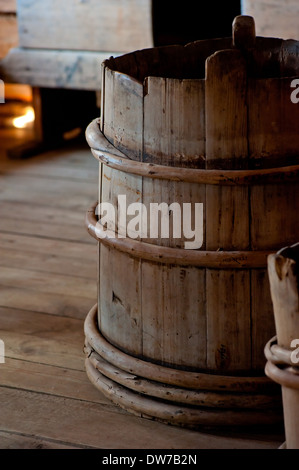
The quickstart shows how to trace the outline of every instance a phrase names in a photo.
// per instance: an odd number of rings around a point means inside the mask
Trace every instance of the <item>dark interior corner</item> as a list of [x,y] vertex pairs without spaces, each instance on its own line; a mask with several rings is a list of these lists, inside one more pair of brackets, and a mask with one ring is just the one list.
[[220,0],[215,0],[212,2],[196,2],[188,0],[183,3],[179,1],[163,0],[165,1],[152,0],[153,24],[153,33],[155,46],[160,46],[174,44],[185,44],[196,40],[231,36],[231,25],[234,17],[241,14],[241,8],[240,1],[236,0],[232,0],[229,2],[224,2]]
[[42,123],[44,135],[44,139],[49,143],[54,139],[57,143],[61,143],[60,140],[64,140],[63,136],[68,137],[69,133],[75,129],[81,130],[80,135],[84,137],[84,133],[85,129],[92,119],[98,116],[99,112],[96,100],[96,93],[92,91],[80,90],[59,89],[41,88],[42,105],[48,111],[42,115],[43,123]]

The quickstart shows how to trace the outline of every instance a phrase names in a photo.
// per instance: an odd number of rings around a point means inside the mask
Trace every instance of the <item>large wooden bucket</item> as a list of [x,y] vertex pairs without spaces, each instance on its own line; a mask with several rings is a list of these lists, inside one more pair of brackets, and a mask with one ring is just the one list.
[[[87,213],[86,224],[90,233],[99,240],[99,288],[98,303],[87,316],[85,324],[87,372],[93,383],[116,403],[135,413],[184,426],[269,424],[281,422],[282,414],[279,387],[264,375],[264,345],[275,332],[267,272],[267,255],[284,245],[296,242],[299,235],[297,216],[299,209],[298,185],[299,107],[290,98],[293,78],[299,75],[299,58],[296,52],[298,42],[255,37],[252,17],[236,17],[232,38],[198,41],[185,46],[172,46],[139,51],[104,61],[101,118],[92,122],[87,130],[87,139],[93,154],[99,161],[99,202],[109,203],[115,208],[105,219],[95,216],[95,206]],[[120,195],[131,209],[130,222],[143,207],[148,217],[138,220],[150,224],[151,205],[164,203],[163,220],[172,225],[175,218],[175,202],[182,211],[181,237],[174,229],[165,237],[161,223],[155,238],[136,226],[133,231],[120,216]],[[199,235],[196,244],[190,246],[190,232],[185,230],[184,221],[199,229],[202,221],[202,241]]]

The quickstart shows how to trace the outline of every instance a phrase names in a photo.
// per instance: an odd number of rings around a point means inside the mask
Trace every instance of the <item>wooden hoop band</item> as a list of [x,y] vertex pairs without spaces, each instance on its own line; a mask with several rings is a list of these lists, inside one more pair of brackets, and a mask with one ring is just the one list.
[[85,353],[92,366],[107,378],[138,393],[170,402],[183,403],[187,405],[201,406],[214,408],[229,409],[243,408],[248,409],[267,409],[282,408],[281,399],[279,395],[272,396],[268,394],[240,393],[235,392],[231,393],[226,392],[224,393],[205,390],[197,390],[185,389],[164,384],[148,380],[124,371],[110,364],[106,361],[87,344],[83,347]]
[[197,372],[186,371],[163,366],[131,356],[121,351],[108,342],[99,331],[97,324],[97,305],[94,305],[86,317],[84,324],[84,331],[87,342],[96,353],[106,361],[116,367],[133,375],[164,384],[177,386],[185,389],[204,390],[227,392],[260,393],[277,393],[277,386],[265,376],[252,377],[244,376],[227,376]]
[[111,144],[102,133],[99,128],[99,120],[95,119],[89,125],[86,130],[86,138],[94,157],[103,163],[112,168],[120,171],[145,177],[211,185],[243,186],[261,184],[285,184],[299,179],[299,165],[296,165],[266,169],[250,170],[215,170],[197,169],[174,167],[141,162],[130,159]]
[[85,221],[85,225],[90,235],[98,241],[111,248],[116,249],[133,257],[155,262],[160,263],[184,266],[195,266],[199,267],[221,269],[225,268],[229,269],[262,268],[266,268],[267,264],[267,256],[273,252],[267,251],[236,251],[232,252],[224,251],[206,251],[190,250],[166,247],[152,244],[129,238],[117,238],[117,234],[110,231],[105,231],[103,227],[98,221],[95,213],[97,202],[86,212]]
[[109,399],[117,405],[137,416],[153,419],[175,425],[191,428],[218,426],[228,427],[266,425],[281,425],[282,421],[282,414],[280,410],[270,410],[222,409],[188,406],[178,403],[166,403],[160,400],[154,398],[152,399],[137,393],[115,382],[104,375],[93,366],[89,359],[86,359],[85,364],[87,375],[94,386],[98,389]]

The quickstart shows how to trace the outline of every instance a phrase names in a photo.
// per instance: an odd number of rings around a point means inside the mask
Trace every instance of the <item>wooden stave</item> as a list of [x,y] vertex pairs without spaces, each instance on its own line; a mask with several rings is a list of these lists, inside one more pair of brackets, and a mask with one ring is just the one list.
[[[116,58],[111,58],[103,63],[103,70],[108,72],[107,85],[107,108],[113,109],[117,101],[109,83],[113,76],[123,77],[123,83],[118,91],[125,96],[128,81],[139,83],[139,93],[142,103],[138,123],[145,115],[145,140],[134,145],[123,145],[122,138],[118,135],[128,123],[128,133],[133,137],[136,132],[136,119],[131,120],[131,112],[129,110],[127,122],[124,116],[130,107],[123,106],[120,120],[118,114],[109,116],[105,133],[110,142],[134,160],[150,161],[154,163],[162,162],[161,156],[173,164],[180,165],[184,168],[190,166],[198,167],[205,162],[197,162],[198,158],[205,155],[202,133],[205,129],[204,118],[198,120],[197,126],[200,130],[201,137],[189,135],[189,127],[183,124],[179,125],[177,135],[186,133],[191,146],[183,144],[184,139],[179,139],[178,146],[174,148],[174,154],[170,159],[169,150],[173,145],[168,143],[161,147],[159,140],[165,132],[166,140],[171,140],[171,131],[176,128],[176,120],[175,113],[170,112],[166,109],[169,104],[163,106],[163,114],[167,116],[166,120],[162,116],[161,128],[148,126],[146,122],[152,115],[153,109],[146,109],[146,100],[148,96],[148,83],[153,79],[160,82],[159,94],[169,100],[172,108],[172,91],[164,92],[165,85],[174,82],[181,83],[189,81],[197,86],[201,82],[205,83],[208,61],[215,55],[240,51],[246,61],[246,73],[249,79],[258,82],[261,77],[265,83],[269,77],[274,77],[279,80],[288,80],[289,89],[289,81],[298,75],[299,68],[297,56],[294,52],[299,41],[273,38],[255,37],[254,18],[246,16],[237,16],[233,24],[232,38],[226,38],[198,41],[182,46],[169,46],[138,51]],[[263,160],[271,162],[271,156],[267,150],[263,152],[261,160],[258,149],[248,156],[248,165],[263,164]],[[157,145],[147,146],[146,139],[146,133],[155,135]],[[179,87],[176,99],[188,100],[188,94],[184,93]],[[160,99],[157,110],[154,116],[161,120],[162,108]],[[199,156],[192,152],[193,147],[196,142],[200,144]],[[297,145],[291,144],[291,151],[292,159],[297,153]],[[204,105],[205,101],[203,96],[198,108],[202,108],[205,115]],[[289,90],[286,91],[284,102],[289,102]],[[288,134],[290,126],[283,126],[283,133]],[[291,130],[289,134],[297,140],[297,129],[295,134]],[[175,53],[181,57],[179,61],[174,57]],[[213,161],[217,163],[217,155],[213,155]],[[259,140],[259,130],[257,130],[257,140]],[[166,71],[164,62],[169,65]],[[101,128],[105,129],[105,121]],[[238,42],[239,35],[243,38]],[[187,113],[183,120],[188,119]],[[140,125],[137,131],[140,135]],[[149,156],[146,147],[150,149]],[[229,163],[221,161],[222,165]],[[279,155],[275,155],[275,161]],[[162,68],[156,64],[161,64]]]

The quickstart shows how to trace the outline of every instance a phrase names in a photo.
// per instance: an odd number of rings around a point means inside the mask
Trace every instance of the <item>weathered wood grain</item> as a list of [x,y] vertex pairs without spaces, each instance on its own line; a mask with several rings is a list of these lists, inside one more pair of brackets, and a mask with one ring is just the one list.
[[95,51],[114,51],[127,52],[153,46],[152,29],[151,0],[127,0],[120,2],[116,0],[103,0],[99,2],[95,0],[74,3],[73,0],[66,0],[62,3],[58,0],[45,0],[41,2],[37,0],[21,0],[18,4],[19,30],[21,46],[29,48],[61,49]]
[[[83,215],[86,209],[96,196],[96,189],[86,181],[78,181],[75,183],[66,179],[63,183],[60,179],[52,179],[50,184],[46,185],[42,178],[38,178],[34,176],[26,175],[8,175],[8,173],[2,183],[1,192],[1,201],[12,201],[16,202],[21,201],[26,202],[30,204],[34,204],[41,199],[40,195],[42,194],[42,204],[51,207],[59,207],[67,209],[71,211],[79,212]],[[70,191],[74,189],[75,185],[76,190],[71,198],[69,197]],[[12,191],[12,187],[16,185],[18,188],[18,192]],[[27,213],[31,210],[27,208]]]
[[188,267],[174,266],[170,270],[167,265],[158,265],[154,263],[143,261],[142,266],[142,304],[140,313],[142,321],[142,357],[174,367],[201,368],[206,368],[206,338],[205,293],[202,287],[205,281],[205,270]]
[[242,14],[253,16],[255,20],[257,35],[261,36],[280,37],[286,39],[292,38],[293,39],[299,39],[299,29],[297,20],[299,13],[299,6],[297,0],[285,0],[283,3],[278,0],[261,0],[257,2],[254,0],[242,0],[241,5]]
[[144,134],[143,161],[172,166],[185,166],[195,168],[205,168],[205,106],[204,93],[205,85],[204,80],[178,80],[169,78],[147,77],[145,85],[146,94],[144,98],[144,115],[143,130]]
[[[194,241],[193,248],[204,250],[205,246],[205,208],[206,190],[205,185],[193,183],[187,184],[183,181],[162,180],[153,178],[142,177],[142,186],[141,199],[146,208],[147,214],[147,232],[142,238],[143,242],[156,245],[175,248],[186,248],[187,244]],[[190,209],[190,222],[187,216],[189,208],[184,211],[184,204],[187,204]],[[162,224],[169,227],[169,234],[162,230]],[[199,212],[197,204],[202,204],[203,215]],[[191,233],[196,231],[196,235]],[[182,258],[187,255],[182,254]],[[158,207],[159,211],[155,212]]]
[[[142,449],[165,449],[184,448],[188,449],[211,448],[232,448],[232,442],[230,438],[204,434],[184,429],[180,429],[140,418],[130,416],[126,413],[118,413],[107,411],[97,404],[59,397],[55,397],[37,393],[0,387],[0,397],[3,404],[1,426],[3,432],[13,432],[17,430],[23,433],[50,439],[61,440],[61,423],[64,423],[63,441],[73,445],[86,445],[106,449],[120,448],[127,449],[137,448]],[[233,448],[277,448],[277,441],[270,442],[266,439],[257,440],[253,441],[247,438],[242,439],[238,438],[233,440]],[[34,413],[38,408],[39,414]]]
[[83,319],[94,303],[96,299],[89,299],[85,297],[77,296],[71,296],[64,294],[57,294],[42,292],[35,289],[29,289],[25,287],[11,286],[8,287],[1,285],[1,306],[32,311],[42,311],[46,314],[60,315],[62,314],[67,317]]
[[[250,165],[257,168],[295,164],[298,160],[299,107],[299,106],[291,101],[291,94],[294,89],[291,85],[293,80],[290,76],[283,78],[257,78],[248,80],[248,92],[247,96],[249,128],[248,131],[248,148],[250,161]],[[285,52],[281,57],[288,56]],[[297,60],[293,58],[293,63]]]
[[83,278],[95,280],[97,275],[97,268],[95,260],[96,254],[96,250],[94,250],[94,263],[90,259],[74,258],[69,258],[64,256],[46,252],[47,253],[36,253],[32,247],[31,250],[27,250],[12,248],[2,248],[1,245],[0,252],[0,267],[7,267],[18,268],[26,266],[26,269],[35,270],[42,272],[46,272],[76,276]]
[[[16,333],[37,339],[51,340],[63,343],[63,339],[72,346],[77,345],[81,340],[83,336],[82,332],[80,328],[82,324],[82,320],[74,318],[68,318],[61,315],[48,315],[38,311],[26,311],[22,309],[11,309],[1,307],[1,332],[11,336]],[[13,343],[10,348],[14,348]]]
[[[41,437],[33,437],[30,435],[25,435],[22,433],[6,431],[0,431],[0,449],[9,449],[14,450],[27,449],[25,450],[32,449],[80,449],[83,447],[68,444],[60,441],[54,440],[45,439]],[[89,446],[85,446],[82,448],[89,448]]]
[[[24,200],[22,201],[11,200],[7,199],[0,202],[0,210],[3,217],[14,219],[31,221],[35,220],[36,222],[39,220],[47,224],[59,225],[64,228],[68,225],[74,227],[82,221],[83,210],[68,210],[67,208],[57,207],[52,207],[38,202],[38,200],[29,207]],[[35,181],[29,176],[28,182],[32,181],[32,186],[35,187]],[[43,178],[36,178],[36,183],[39,179],[42,185]],[[18,209],[16,218],[16,204]],[[64,180],[61,184],[65,184]],[[24,174],[23,178],[26,178]]]
[[[96,178],[97,175],[97,164],[92,158],[90,162],[90,153],[84,144],[71,144],[60,149],[59,153],[54,150],[45,152],[36,156],[30,160],[30,166],[26,159],[16,162],[5,157],[5,151],[16,139],[22,141],[32,137],[30,132],[15,128],[2,130],[1,135],[3,138],[0,150],[0,168],[1,174],[5,173],[14,174],[28,174],[37,175],[41,178],[56,177],[59,173],[61,178],[70,179],[70,173],[77,174],[79,179],[87,179],[91,182],[90,177],[86,178],[86,174],[93,173]],[[55,171],[53,176],[50,171]],[[82,178],[79,178],[79,174],[82,174]]]
[[[227,50],[216,53],[207,60],[206,97],[206,168],[247,168],[247,112],[244,94],[246,87],[246,64],[238,50]],[[250,294],[250,276],[248,271],[229,270],[207,270],[206,288],[207,296],[207,366],[221,370],[234,370],[251,369]],[[247,250],[249,245],[249,216],[248,189],[243,187],[206,186],[206,250]]]
[[91,401],[95,403],[99,403],[106,404],[108,408],[111,407],[111,403],[91,385],[87,377],[85,370],[76,370],[67,367],[67,364],[63,367],[37,362],[24,361],[23,359],[13,359],[6,357],[5,364],[1,365],[1,386],[20,388],[25,390],[82,400]]
[[141,306],[141,285],[139,271],[140,273],[140,261],[114,252],[114,251],[101,245],[100,258],[100,289],[101,295],[99,299],[99,322],[104,335],[110,339],[112,343],[125,350],[134,354],[140,353],[142,346],[142,319],[140,314]]
[[[103,103],[103,107],[101,111],[104,132],[111,143],[118,146],[124,153],[135,160],[142,160],[143,144],[143,85],[129,76],[112,71],[106,67],[105,70],[105,89]],[[116,100],[119,106],[115,107],[111,106],[111,100]]]
[[23,288],[25,287],[32,290],[36,290],[40,292],[49,293],[55,293],[63,295],[76,295],[88,298],[90,299],[95,298],[96,294],[95,284],[92,280],[84,278],[68,276],[67,275],[48,273],[42,276],[39,270],[30,270],[23,266],[18,268],[6,267],[2,266],[0,274],[0,282],[3,286],[12,287],[16,286]]
[[19,160],[18,164],[19,164],[18,168],[10,171],[10,174],[19,174],[35,176],[39,178],[50,179],[58,179],[62,180],[65,179],[75,181],[86,181],[90,183],[96,183],[98,179],[97,176],[97,165],[95,164],[93,169],[91,164],[89,168],[84,168],[84,166],[74,165],[70,162],[69,166],[65,161],[63,165],[55,161],[55,155],[53,151],[46,154],[44,159],[35,158],[39,161],[36,165],[32,163],[29,167],[24,160]]
[[0,12],[11,13],[16,13],[17,5],[17,0],[0,0]]
[[[15,16],[6,14],[2,14],[0,9],[0,59],[4,58],[8,53],[10,49],[18,45],[18,33],[17,20]],[[0,76],[2,79],[2,74],[0,71]]]
[[5,230],[8,233],[16,233],[22,235],[31,235],[48,238],[49,237],[55,239],[66,240],[86,243],[87,244],[91,244],[92,242],[89,237],[86,236],[86,231],[81,227],[74,225],[66,225],[65,228],[61,225],[48,223],[36,218],[36,224],[34,228],[33,225],[34,218],[32,216],[31,220],[26,220],[21,224],[14,218],[7,218],[3,217],[2,221],[1,230]]
[[56,88],[61,88],[99,91],[101,88],[101,81],[100,66],[101,62],[111,55],[118,55],[119,52],[112,51],[108,53],[103,52],[77,51],[37,49],[13,48],[9,53],[0,63],[0,76],[6,81],[12,83],[22,83],[37,87]]
[[92,247],[91,245],[74,242],[68,243],[68,240],[58,240],[51,238],[44,238],[27,235],[21,235],[14,233],[0,233],[0,243],[1,249],[18,251],[22,251],[26,253],[34,253],[38,255],[44,255],[56,257],[62,257],[72,263],[73,260],[77,261],[81,260],[83,264],[89,262],[90,269],[95,262],[96,244],[95,242]]
[[[297,160],[298,146],[296,142],[298,137],[299,107],[291,102],[290,95],[292,78],[263,78],[248,81],[249,128],[248,136],[249,166],[260,167],[286,165],[291,164]],[[250,242],[252,251],[267,248],[274,251],[284,245],[295,243],[299,238],[299,227],[295,217],[290,216],[289,207],[297,214],[299,209],[298,185],[290,183],[286,186],[277,184],[265,185],[253,185],[250,189]],[[251,315],[252,339],[252,355],[253,367],[264,367],[265,361],[262,352],[266,343],[275,333],[275,329],[268,275],[266,270],[253,270],[251,272]],[[263,328],[259,328],[262,323]]]

